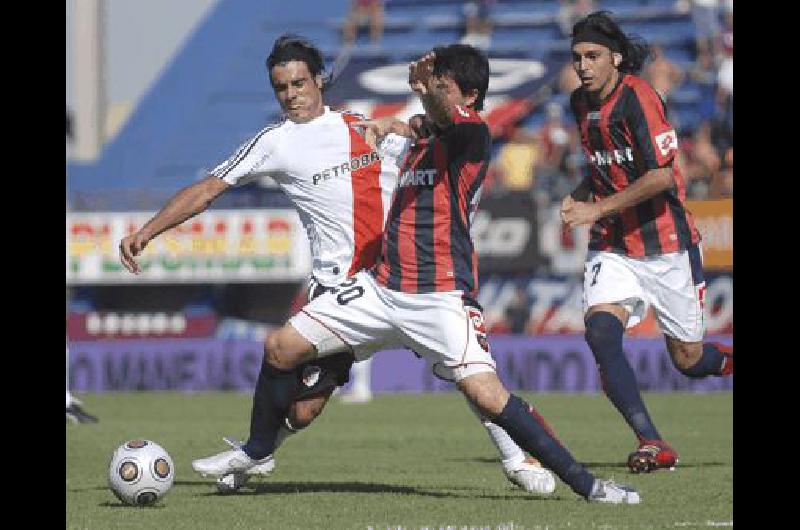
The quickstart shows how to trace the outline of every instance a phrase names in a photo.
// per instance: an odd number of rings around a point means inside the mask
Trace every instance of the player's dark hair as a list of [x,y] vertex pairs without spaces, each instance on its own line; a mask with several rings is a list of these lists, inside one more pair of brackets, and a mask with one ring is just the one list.
[[613,51],[622,54],[622,61],[617,68],[620,72],[637,74],[642,68],[646,59],[650,57],[652,53],[650,45],[637,35],[624,33],[619,26],[611,17],[611,11],[596,11],[581,19],[573,25],[572,34],[572,41],[573,45],[579,42],[593,42],[607,46]]
[[287,33],[282,35],[275,41],[272,49],[266,61],[266,65],[271,79],[271,73],[274,66],[283,64],[293,61],[300,61],[306,64],[310,74],[315,77],[319,74],[323,74],[323,91],[328,85],[330,80],[329,76],[324,76],[324,62],[322,54],[318,48],[313,45],[310,41],[303,37],[292,33]]
[[433,49],[435,56],[433,74],[439,76],[444,75],[451,76],[463,94],[477,88],[478,96],[473,106],[475,110],[482,110],[485,96],[489,82],[489,63],[485,54],[470,45],[460,44],[453,44],[448,46],[440,46]]

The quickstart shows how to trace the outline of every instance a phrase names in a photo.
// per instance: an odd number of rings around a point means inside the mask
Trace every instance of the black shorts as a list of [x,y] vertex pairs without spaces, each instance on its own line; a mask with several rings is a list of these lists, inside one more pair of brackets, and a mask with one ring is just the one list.
[[[350,370],[355,360],[352,352],[348,351],[332,355],[302,364],[297,369],[299,381],[299,390],[294,400],[299,400],[330,392],[338,386],[342,386],[349,381]],[[330,289],[318,283],[313,277],[309,280],[308,299],[312,300]]]

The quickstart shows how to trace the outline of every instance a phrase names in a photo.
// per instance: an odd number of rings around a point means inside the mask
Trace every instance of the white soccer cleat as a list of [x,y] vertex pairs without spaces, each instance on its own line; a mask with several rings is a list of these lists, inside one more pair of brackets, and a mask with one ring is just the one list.
[[555,490],[556,484],[554,475],[548,470],[540,465],[523,461],[514,468],[508,468],[504,467],[504,472],[508,480],[520,488],[528,492],[543,495],[549,495]]
[[272,454],[260,460],[251,459],[241,448],[239,444],[225,437],[224,441],[234,448],[206,458],[194,460],[192,466],[194,470],[204,476],[210,475],[220,477],[231,474],[238,473],[244,473],[257,466],[264,466],[269,467],[269,463],[274,470],[274,460]]
[[269,455],[263,463],[255,465],[246,471],[233,473],[222,476],[217,479],[217,488],[220,493],[228,493],[236,491],[245,485],[251,476],[260,476],[265,477],[271,475],[274,470],[276,464],[273,455]]
[[639,504],[641,499],[638,493],[632,487],[615,483],[613,480],[606,480],[596,479],[591,492],[587,500],[593,502],[598,502],[618,504]]
[[367,403],[371,401],[373,397],[371,393],[357,392],[342,394],[340,397],[341,402],[344,403],[350,404]]

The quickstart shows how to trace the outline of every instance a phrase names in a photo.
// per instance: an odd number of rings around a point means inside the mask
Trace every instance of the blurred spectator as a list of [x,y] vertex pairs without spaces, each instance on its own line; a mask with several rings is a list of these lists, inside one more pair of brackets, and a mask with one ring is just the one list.
[[570,36],[572,31],[572,27],[577,20],[587,15],[596,10],[595,4],[593,0],[560,0],[561,5],[556,16],[557,22],[561,31],[564,36]]
[[463,11],[465,19],[465,34],[460,41],[463,44],[468,44],[480,49],[485,50],[489,48],[491,44],[492,21],[490,12],[495,0],[467,0],[463,6]]
[[722,168],[716,173],[712,179],[710,194],[710,198],[716,199],[729,197],[733,197],[733,147],[729,147],[726,151],[723,160]]
[[536,136],[522,129],[515,129],[509,135],[509,139],[501,148],[494,165],[494,193],[500,193],[507,191],[523,191],[532,189],[535,179],[535,167],[540,154],[540,150]]
[[664,99],[666,101],[671,90],[681,84],[685,76],[685,71],[665,56],[662,46],[655,44],[652,47],[653,59],[644,69],[643,76]]
[[571,63],[567,63],[562,68],[559,74],[558,88],[561,93],[569,95],[576,89],[580,87],[581,82],[579,77]]
[[513,300],[507,306],[504,313],[505,319],[508,329],[511,333],[520,334],[526,333],[531,315],[531,301],[524,286],[517,286]]
[[711,123],[706,121],[700,124],[692,138],[682,141],[683,160],[681,164],[684,170],[687,188],[687,197],[693,199],[706,199],[711,197],[711,186],[714,175],[719,171],[721,164],[720,157],[712,140],[711,130]]
[[355,43],[358,30],[366,19],[369,21],[369,30],[370,40],[372,44],[378,44],[382,38],[383,32],[383,21],[384,9],[383,0],[353,0],[351,8],[344,25],[343,32],[343,42],[347,45],[351,45]]
[[692,0],[692,17],[695,27],[695,39],[697,51],[709,50],[713,52],[713,45],[718,37],[720,31],[719,16],[719,0]]
[[539,178],[552,178],[566,172],[565,160],[569,150],[570,135],[563,120],[563,110],[560,104],[551,101],[546,107],[547,120],[539,132],[539,142],[541,149],[541,156],[537,157],[536,173]]

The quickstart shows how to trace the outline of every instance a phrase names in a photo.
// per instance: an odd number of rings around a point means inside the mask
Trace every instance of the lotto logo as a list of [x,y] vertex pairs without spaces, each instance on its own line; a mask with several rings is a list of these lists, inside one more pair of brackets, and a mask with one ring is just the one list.
[[670,130],[656,136],[655,142],[661,152],[662,156],[666,156],[670,151],[678,148],[677,136],[674,130]]

